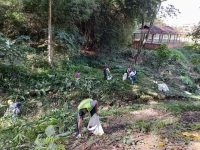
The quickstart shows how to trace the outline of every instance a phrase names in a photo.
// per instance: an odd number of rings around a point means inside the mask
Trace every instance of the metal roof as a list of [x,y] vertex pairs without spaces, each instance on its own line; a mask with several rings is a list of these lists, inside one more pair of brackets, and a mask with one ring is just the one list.
[[[168,26],[163,26],[153,25],[151,30],[150,33],[151,34],[180,34],[180,32],[177,32],[179,31],[173,29],[172,27]],[[149,26],[145,25],[143,31],[142,29],[143,33],[147,33],[149,29]],[[139,29],[138,29],[133,33],[141,33],[141,28]]]

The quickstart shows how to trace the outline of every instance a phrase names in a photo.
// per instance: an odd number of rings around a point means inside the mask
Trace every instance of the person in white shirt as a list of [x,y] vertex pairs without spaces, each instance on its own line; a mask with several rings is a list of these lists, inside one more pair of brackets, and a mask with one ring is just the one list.
[[136,79],[136,71],[134,70],[132,70],[129,75],[132,83],[133,85]]
[[126,69],[127,77],[128,78],[131,71],[131,66],[128,66],[127,71]]

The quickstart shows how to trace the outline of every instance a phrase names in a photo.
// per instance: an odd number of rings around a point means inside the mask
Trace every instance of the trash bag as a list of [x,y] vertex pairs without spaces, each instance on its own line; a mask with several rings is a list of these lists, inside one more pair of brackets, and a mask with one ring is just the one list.
[[107,80],[111,80],[112,78],[111,72],[110,71],[108,67],[106,70],[107,78]]
[[93,134],[101,136],[104,132],[101,124],[99,118],[100,117],[96,115],[96,112],[90,119],[88,124],[87,129],[93,133]]
[[112,79],[112,75],[108,76],[107,75],[107,80],[111,80]]
[[167,85],[165,84],[158,84],[158,90],[162,91],[166,91],[164,92],[169,91],[169,89]]
[[127,73],[124,73],[123,78],[122,76],[123,81],[127,79]]

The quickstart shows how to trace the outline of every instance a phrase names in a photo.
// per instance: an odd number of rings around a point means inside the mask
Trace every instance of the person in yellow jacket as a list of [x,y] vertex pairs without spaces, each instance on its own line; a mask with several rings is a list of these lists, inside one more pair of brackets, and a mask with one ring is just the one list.
[[90,112],[91,116],[91,117],[96,113],[98,116],[98,101],[96,100],[94,100],[90,98],[82,100],[78,106],[78,110],[77,123],[77,131],[76,138],[82,137],[81,136],[81,130],[82,122],[84,117],[87,112]]

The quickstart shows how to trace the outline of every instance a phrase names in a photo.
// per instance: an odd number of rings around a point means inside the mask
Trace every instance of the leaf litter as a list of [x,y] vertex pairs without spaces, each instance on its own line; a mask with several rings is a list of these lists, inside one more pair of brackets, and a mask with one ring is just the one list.
[[[147,109],[136,111],[131,112],[128,114],[122,114],[117,117],[111,116],[107,116],[107,121],[101,123],[102,124],[105,134],[101,136],[97,136],[93,135],[87,131],[83,133],[83,137],[80,139],[74,139],[66,145],[66,148],[72,150],[104,150],[108,149],[115,150],[134,150],[132,149],[141,150],[151,150],[155,149],[162,150],[199,150],[198,144],[199,140],[199,133],[194,132],[186,132],[188,131],[183,132],[184,128],[182,125],[191,123],[191,119],[196,122],[200,121],[199,117],[200,111],[193,112],[189,111],[190,112],[185,112],[179,115],[173,115],[168,112],[150,108],[151,109]],[[173,119],[178,118],[178,122],[174,123],[172,122],[156,130],[156,133],[154,130],[150,131],[139,130],[134,128],[128,128],[136,122],[145,122],[147,124],[153,121],[160,121],[165,119],[169,118]]]

